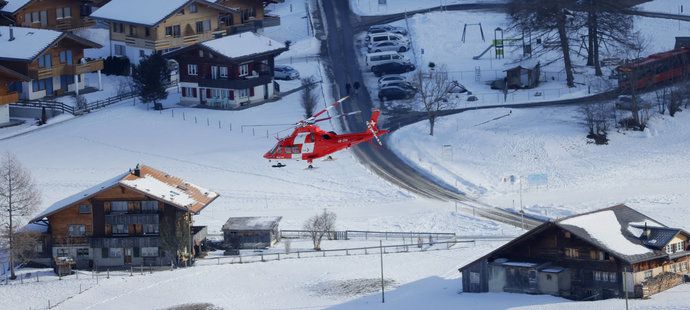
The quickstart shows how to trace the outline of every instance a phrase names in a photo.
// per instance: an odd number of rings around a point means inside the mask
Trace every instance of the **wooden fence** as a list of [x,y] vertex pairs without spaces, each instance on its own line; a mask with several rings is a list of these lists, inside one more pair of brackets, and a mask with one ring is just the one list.
[[[374,231],[349,230],[343,231],[333,231],[328,233],[327,236],[331,239],[337,240],[362,239],[399,239],[417,239],[421,238],[427,240],[443,240],[456,238],[456,234],[454,233],[413,232]],[[281,230],[281,238],[296,239],[310,239],[309,231],[303,230]]]
[[476,240],[451,240],[447,241],[403,244],[350,248],[333,249],[319,250],[302,250],[286,252],[272,252],[243,255],[227,256],[197,259],[194,265],[233,264],[254,263],[258,262],[277,261],[287,259],[294,259],[324,257],[336,257],[356,255],[360,255],[385,254],[420,252],[444,250],[449,250],[457,244],[476,244]]

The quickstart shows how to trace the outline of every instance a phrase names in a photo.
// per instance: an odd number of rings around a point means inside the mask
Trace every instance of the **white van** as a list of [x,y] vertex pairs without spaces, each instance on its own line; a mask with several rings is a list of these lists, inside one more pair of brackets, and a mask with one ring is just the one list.
[[383,42],[388,41],[392,41],[398,43],[402,45],[408,45],[410,41],[409,40],[408,38],[398,34],[388,33],[379,33],[381,34],[376,34],[371,36],[367,43],[369,48],[375,43]]
[[409,62],[409,60],[403,55],[397,52],[393,51],[387,51],[385,52],[369,53],[365,55],[365,61],[368,68],[370,69],[375,66],[386,63],[394,61],[398,61]]

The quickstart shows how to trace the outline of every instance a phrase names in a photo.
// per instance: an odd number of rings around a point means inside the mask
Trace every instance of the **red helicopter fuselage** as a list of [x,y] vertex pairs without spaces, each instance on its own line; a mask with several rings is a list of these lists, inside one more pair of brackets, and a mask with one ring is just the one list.
[[310,163],[314,160],[319,158],[324,157],[339,151],[370,140],[387,133],[389,131],[378,129],[377,122],[381,111],[374,111],[370,120],[367,124],[367,130],[359,133],[343,134],[338,134],[334,132],[328,132],[313,124],[304,124],[295,129],[291,135],[279,140],[277,144],[268,152],[263,157],[270,160],[303,160]]

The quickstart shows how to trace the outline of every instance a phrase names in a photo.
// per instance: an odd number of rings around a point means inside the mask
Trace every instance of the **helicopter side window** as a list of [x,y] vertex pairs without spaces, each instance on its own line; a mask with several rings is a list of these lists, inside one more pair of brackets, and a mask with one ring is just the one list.
[[331,138],[329,135],[325,134],[322,136],[324,140],[330,140]]
[[278,152],[279,146],[277,145],[275,145],[271,150],[269,153],[273,154],[277,154],[275,153]]
[[285,149],[285,153],[287,154],[291,154],[292,153],[292,149],[291,147],[287,147],[286,145]]
[[310,137],[310,141],[308,142],[313,142],[311,143],[315,142],[315,134],[313,133],[311,133],[309,137]]
[[299,151],[299,147],[297,146],[293,146],[292,149],[292,153],[296,154],[300,153]]

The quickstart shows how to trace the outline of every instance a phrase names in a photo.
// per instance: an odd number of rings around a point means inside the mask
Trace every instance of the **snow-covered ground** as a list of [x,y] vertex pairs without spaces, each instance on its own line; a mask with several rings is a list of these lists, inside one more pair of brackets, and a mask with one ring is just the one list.
[[690,196],[684,183],[690,176],[690,157],[688,153],[690,146],[690,113],[682,112],[674,117],[654,115],[646,132],[611,132],[609,144],[603,147],[587,143],[586,132],[575,107],[531,109],[498,109],[471,111],[440,119],[436,126],[434,137],[428,136],[428,122],[420,122],[395,132],[387,141],[397,152],[419,168],[459,187],[473,196],[502,207],[519,207],[519,183],[523,181],[523,205],[532,212],[554,217],[596,209],[619,203],[626,203],[667,224],[687,228],[687,219],[677,216]]

